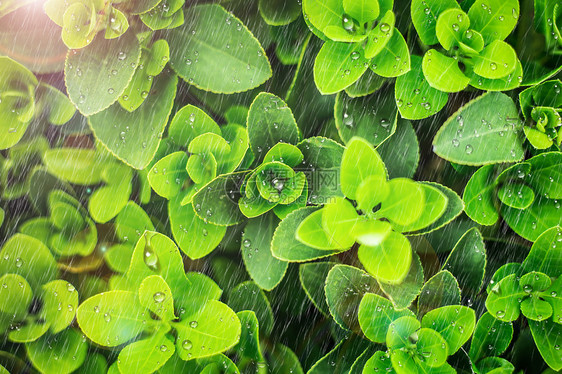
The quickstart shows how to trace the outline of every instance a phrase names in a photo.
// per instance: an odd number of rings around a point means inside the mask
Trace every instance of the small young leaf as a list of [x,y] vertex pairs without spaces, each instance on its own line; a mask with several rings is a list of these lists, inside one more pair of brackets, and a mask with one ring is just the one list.
[[227,305],[215,300],[209,300],[203,307],[192,313],[184,315],[182,322],[174,322],[171,326],[177,330],[176,348],[178,355],[184,360],[195,358],[212,356],[233,347],[239,340],[241,332],[241,326],[240,321],[235,313]]
[[[404,75],[410,70],[410,55],[407,43],[401,33],[396,29],[395,29],[390,39],[383,48],[371,61],[369,66],[372,71],[381,76],[389,78]],[[382,27],[382,23],[379,27]]]
[[173,297],[171,290],[162,277],[158,275],[153,275],[144,279],[140,285],[138,292],[139,302],[146,308],[159,317],[162,321],[170,321],[175,319]]
[[[317,55],[314,65],[314,81],[319,91],[324,95],[336,93],[348,87],[360,78],[369,66],[369,61],[365,58],[363,49],[360,43],[344,43],[340,42],[326,41]],[[378,74],[382,76],[378,71],[374,71]]]
[[438,43],[438,39],[436,33],[436,29],[437,21],[441,13],[448,9],[459,9],[460,7],[456,1],[452,0],[413,0],[411,6],[411,16],[412,22],[422,42],[427,45],[432,45]]
[[414,317],[414,313],[407,309],[400,310],[396,310],[390,301],[378,295],[371,293],[366,293],[361,302],[358,311],[358,318],[361,329],[367,338],[376,343],[384,343],[386,340],[386,334],[391,323],[401,317],[408,316]]
[[458,61],[441,53],[435,49],[431,49],[425,53],[422,63],[422,68],[424,76],[431,87],[444,92],[453,92],[451,93],[462,91],[468,84],[470,80],[459,68]]
[[373,175],[378,175],[386,177],[386,170],[383,162],[377,152],[373,149],[371,145],[361,138],[352,138],[349,142],[347,147],[343,155],[341,163],[341,188],[343,193],[350,199],[355,200],[357,189],[366,178]]
[[397,284],[403,281],[409,271],[412,259],[412,254],[410,242],[404,235],[391,231],[381,243],[373,246],[361,245],[358,251],[358,257],[366,270],[378,280],[392,284]]
[[464,35],[470,24],[470,21],[465,12],[460,9],[454,8],[450,8],[440,14],[436,26],[436,35],[439,42],[446,50],[450,50],[453,46],[459,46],[463,39]]
[[411,70],[405,74],[398,77],[395,86],[395,93],[396,103],[402,117],[406,119],[416,120],[429,117],[440,111],[444,107],[448,100],[448,94],[432,87],[428,82],[424,75],[422,67],[422,58],[418,56],[411,56]]
[[393,224],[400,226],[406,226],[414,223],[421,216],[425,206],[425,193],[423,185],[417,183],[405,178],[395,178],[388,182],[389,193],[382,202],[379,210],[375,212],[376,218],[387,218]]
[[323,210],[319,210],[306,217],[298,227],[295,234],[296,239],[307,246],[321,250],[341,250],[349,248],[353,244],[346,240],[343,242],[338,241],[339,238],[333,236],[333,234],[325,230],[322,223],[323,219]]
[[515,273],[504,278],[492,287],[486,300],[486,306],[488,311],[499,320],[509,322],[517,319],[520,313],[520,307],[518,299],[525,297],[527,294],[520,286]]
[[476,323],[474,310],[464,306],[452,305],[435,309],[425,314],[422,320],[422,327],[430,328],[438,332],[446,341],[448,345],[450,355],[454,354],[471,336]]
[[529,187],[523,184],[506,184],[501,187],[498,191],[498,197],[502,203],[507,205],[513,208],[520,209],[524,209],[528,207],[533,203],[535,196],[533,190]]
[[518,60],[514,49],[508,44],[500,40],[495,40],[483,49],[478,56],[474,57],[474,72],[480,76],[490,79],[498,79],[506,76],[515,69]]

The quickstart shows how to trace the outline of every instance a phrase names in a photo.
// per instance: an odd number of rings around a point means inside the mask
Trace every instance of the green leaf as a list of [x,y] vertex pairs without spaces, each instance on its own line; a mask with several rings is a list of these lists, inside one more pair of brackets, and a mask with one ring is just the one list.
[[382,290],[394,304],[397,309],[408,308],[420,293],[424,282],[424,274],[422,265],[418,255],[414,254],[411,266],[407,275],[401,283],[396,285],[394,284],[390,284],[379,281],[379,284]]
[[495,318],[489,313],[484,313],[479,319],[474,332],[471,343],[469,355],[472,361],[476,362],[485,357],[500,356],[507,349],[511,342],[514,330],[512,324],[508,322],[503,322]]
[[408,232],[422,229],[430,225],[443,215],[447,207],[448,201],[447,196],[439,189],[428,184],[418,184],[423,188],[424,196],[423,211],[415,221],[404,226],[394,225],[394,230],[402,232]]
[[289,263],[274,258],[271,251],[271,243],[274,231],[278,225],[279,221],[274,214],[267,214],[258,218],[249,220],[244,229],[241,241],[241,247],[242,257],[247,270],[254,281],[263,289],[269,291],[277,286],[284,276]]
[[507,205],[513,208],[520,209],[524,209],[528,207],[533,203],[535,196],[533,190],[529,187],[523,184],[506,184],[501,187],[498,191],[498,197],[502,203]]
[[309,170],[316,170],[322,172],[314,173],[307,173],[308,193],[308,202],[312,204],[321,204],[336,196],[343,196],[338,182],[336,177],[339,173],[343,155],[345,148],[341,145],[333,140],[322,137],[313,137],[304,140],[297,145],[303,154],[303,165],[308,165]]
[[326,301],[328,305],[330,313],[338,325],[344,329],[353,331],[357,333],[360,329],[357,312],[361,310],[359,306],[362,302],[363,296],[369,292],[380,292],[375,280],[365,272],[357,268],[346,265],[335,265],[328,273],[325,284]]
[[[347,200],[343,198],[337,198],[325,205],[322,210],[321,225],[330,240],[336,242],[340,248],[346,248],[352,246],[355,241],[353,236],[349,235],[360,218],[352,204]],[[300,237],[298,230],[297,232],[298,237]]]
[[[386,198],[389,194],[389,184],[384,176],[376,175],[371,175],[364,180],[359,186],[356,193],[357,208],[363,212],[372,212],[373,208]],[[357,222],[361,224],[364,222]],[[351,227],[352,230],[354,227]]]
[[269,369],[272,374],[280,374],[289,373],[300,374],[304,374],[304,372],[299,361],[298,357],[287,347],[279,343],[277,343],[272,350],[269,351]]
[[[36,341],[26,344],[26,350],[30,360],[36,368],[37,368],[43,373],[56,373],[67,374],[73,372],[80,367],[86,358],[88,349],[88,345],[80,332],[74,329],[67,329],[57,335],[45,335]],[[52,359],[57,356],[57,360]]]
[[405,348],[408,343],[408,338],[417,331],[420,330],[421,325],[419,321],[414,317],[410,316],[405,316],[397,319],[392,322],[389,326],[386,336],[386,344],[390,351],[400,350],[401,348]]
[[453,0],[413,0],[410,9],[412,22],[422,42],[427,45],[432,45],[438,43],[438,39],[436,33],[436,29],[437,21],[441,13],[448,9],[458,9],[460,8],[457,2]]
[[418,310],[420,315],[423,315],[432,310],[447,305],[459,305],[461,302],[461,291],[455,277],[448,270],[441,270],[427,281],[424,285],[420,293],[418,300]]
[[[379,21],[378,25],[371,30],[368,35],[365,47],[365,56],[367,59],[371,59],[378,55],[386,46],[396,33],[400,32],[395,27],[395,13],[389,10],[377,21]],[[397,43],[396,38],[393,42]]]
[[465,206],[465,212],[471,219],[480,224],[485,225],[492,225],[497,222],[499,216],[495,206],[495,186],[496,188],[494,166],[492,165],[487,165],[478,169],[469,180],[464,190],[463,199]]
[[[372,71],[381,76],[389,78],[400,76],[407,73],[410,69],[410,55],[407,43],[401,33],[396,29],[395,29],[390,39],[383,48],[370,62],[370,67]],[[383,26],[382,22],[379,27]]]
[[435,49],[431,49],[423,55],[422,70],[425,77],[430,86],[440,91],[453,93],[461,91],[466,88],[470,80],[459,68],[458,61],[441,53]]
[[[170,124],[168,131],[168,136],[171,141],[179,147],[187,148],[191,141],[200,135],[207,133],[213,133],[221,136],[221,130],[214,120],[209,115],[199,108],[192,105],[186,105],[179,110],[174,116]],[[186,122],[190,126],[185,126]]]
[[347,239],[345,242],[339,242],[337,238],[323,228],[323,210],[319,210],[312,213],[306,217],[298,227],[294,235],[298,241],[310,247],[320,250],[338,250],[347,249],[354,243],[350,243]]
[[528,319],[532,320],[541,321],[547,319],[551,317],[553,313],[553,309],[551,305],[547,302],[538,298],[530,297],[524,299],[521,304],[521,311],[524,316]]
[[321,374],[325,373],[342,374],[348,373],[356,360],[364,351],[368,347],[368,343],[359,337],[353,335],[348,339],[342,339],[329,353],[325,355],[313,365],[307,373],[308,374]]
[[387,97],[380,98],[373,96],[369,96],[358,98],[352,98],[340,92],[336,98],[334,110],[335,123],[340,137],[345,143],[349,143],[354,136],[361,137],[377,147],[393,134],[396,128],[397,109],[392,100]]
[[41,316],[50,326],[51,333],[56,334],[68,327],[74,319],[79,301],[78,293],[73,285],[63,280],[54,280],[42,286],[43,290],[41,298],[43,302],[41,312]]
[[227,305],[215,300],[209,300],[205,305],[198,310],[192,313],[186,313],[181,322],[174,322],[171,326],[177,330],[176,348],[178,355],[184,360],[195,358],[211,356],[224,351],[234,346],[239,340],[241,332],[241,326],[240,321],[235,313]]
[[422,119],[433,115],[441,110],[447,102],[448,98],[447,94],[432,87],[425,78],[422,67],[422,59],[417,56],[411,56],[411,70],[405,74],[398,77],[395,86],[395,93],[396,103],[402,117],[406,119]]
[[562,225],[562,215],[560,215],[560,204],[557,200],[547,199],[539,195],[535,199],[532,205],[525,209],[517,209],[511,208],[506,205],[501,205],[501,213],[503,218],[512,229],[519,235],[526,239],[534,242],[545,231],[553,227]]
[[42,242],[32,237],[17,233],[10,237],[4,244],[0,253],[0,274],[5,274],[10,273],[22,276],[29,284],[35,295],[39,292],[41,286],[57,277],[57,264],[54,259],[49,250]]
[[221,226],[228,226],[237,224],[243,222],[245,218],[238,207],[238,194],[240,184],[246,173],[237,173],[227,174],[219,176],[198,191],[193,197],[193,204],[197,215],[206,222]]
[[489,313],[491,314],[501,321],[509,322],[518,318],[520,313],[520,307],[518,299],[521,299],[528,295],[520,286],[515,274],[511,274],[494,285],[490,291],[486,300],[486,307]]
[[450,50],[453,46],[459,46],[463,40],[465,32],[470,25],[470,21],[465,12],[457,8],[450,8],[440,14],[437,20],[436,27],[436,35],[439,42],[446,50]]
[[533,188],[536,195],[542,195],[551,199],[562,199],[562,152],[547,152],[531,158],[526,161],[531,165],[531,171],[530,171],[527,183]]
[[350,86],[360,78],[369,66],[369,61],[365,58],[363,49],[359,43],[354,44],[330,41],[326,41],[319,52],[314,63],[314,81],[318,89],[322,95],[326,95],[336,93]]
[[[515,162],[523,159],[523,151],[522,142],[520,137],[521,123],[519,119],[518,112],[511,98],[501,93],[490,92],[477,98],[465,105],[449,118],[436,134],[433,142],[434,152],[441,157],[453,162],[468,165],[479,165],[502,162]],[[494,143],[494,148],[489,147],[490,142]]]
[[255,98],[250,107],[247,120],[248,134],[252,151],[256,157],[257,161],[261,161],[267,152],[278,143],[281,142],[292,144],[297,144],[300,140],[300,133],[291,110],[284,101],[272,94],[262,92]]
[[[153,85],[152,92],[138,109],[131,113],[123,108],[117,103],[101,113],[93,115],[89,118],[89,124],[97,139],[114,155],[128,165],[138,169],[144,169],[152,160],[156,153],[169,116],[171,112],[173,103],[176,94],[177,76],[165,72],[157,77]],[[106,125],[111,122],[113,126]]]
[[250,310],[255,313],[259,322],[260,330],[267,335],[271,334],[271,332],[274,326],[274,317],[272,309],[264,292],[257,284],[251,281],[241,283],[232,289],[228,296],[228,304],[234,311],[239,312],[245,310]]
[[194,297],[193,293],[187,291],[191,282],[187,279],[185,274],[181,255],[174,242],[166,236],[162,234],[149,231],[146,231],[136,244],[126,276],[130,288],[136,294],[143,280],[147,277],[153,275],[158,275],[162,276],[172,291],[175,307],[180,309],[185,303],[193,302],[189,299]]
[[118,366],[120,372],[151,373],[163,366],[174,353],[175,349],[174,343],[165,336],[162,330],[153,335],[141,340],[136,341],[126,346],[119,354],[117,362]]
[[353,0],[343,0],[343,6],[345,13],[349,15],[356,20],[361,24],[377,19],[379,12],[379,5],[378,1],[362,0],[357,1]]
[[29,306],[32,300],[33,292],[28,282],[21,276],[17,274],[4,274],[0,279],[0,283],[2,286],[0,289],[0,296],[4,302],[0,306],[0,312],[4,313],[8,315],[13,315],[14,319],[22,319],[27,315]]
[[[187,153],[181,151],[172,153],[164,157],[154,164],[147,176],[151,187],[157,194],[165,198],[170,199],[177,195],[182,189],[181,183],[185,181],[188,177],[186,168],[188,159]],[[157,173],[159,169],[161,172]]]
[[250,361],[247,365],[241,365],[246,371],[254,370],[258,372],[260,368],[266,366],[265,359],[261,351],[259,339],[259,330],[258,321],[254,312],[250,311],[242,311],[236,314],[240,320],[242,326],[240,340],[239,344],[233,349],[238,352],[238,354],[242,361],[246,359]]
[[386,170],[383,162],[378,154],[366,140],[357,137],[350,140],[346,149],[343,154],[341,165],[341,171],[340,180],[342,192],[350,199],[355,200],[358,186],[370,176],[375,175],[386,177]]
[[453,305],[435,309],[425,314],[422,320],[422,327],[430,328],[438,332],[444,338],[448,345],[449,349],[449,354],[453,354],[470,338],[475,327],[475,311],[465,306]]
[[301,4],[296,0],[278,0],[272,1],[264,0],[260,0],[258,4],[260,13],[267,24],[274,26],[280,26],[289,24],[297,19],[301,13]]
[[514,49],[508,44],[500,40],[495,40],[489,44],[482,50],[478,56],[474,57],[474,72],[480,76],[490,79],[496,79],[504,77],[515,70],[518,59]]
[[90,149],[60,148],[47,150],[43,155],[43,160],[49,172],[61,180],[80,185],[88,185],[97,184],[102,181],[102,173],[106,166],[104,162],[104,158],[94,150]]
[[[107,108],[121,96],[131,80],[139,61],[141,52],[137,38],[132,31],[119,38],[110,40],[99,37],[85,48],[70,51],[67,56],[65,64],[65,80],[68,93],[70,99],[82,114],[88,116],[99,112]],[[100,81],[100,74],[104,77]]]
[[106,184],[95,191],[92,195],[88,203],[88,209],[95,222],[104,223],[115,217],[127,203],[131,194],[132,188],[131,183],[133,176],[131,169],[121,164],[114,164],[112,168],[107,168],[102,172],[102,177]]
[[321,218],[321,211],[314,207],[303,207],[292,212],[284,219],[280,223],[274,233],[271,246],[273,256],[281,260],[291,262],[302,262],[330,256],[337,253],[341,250],[329,250],[317,249],[302,243],[295,236],[297,229],[305,219],[315,212],[320,212],[317,218]]
[[425,194],[423,185],[417,183],[405,178],[395,178],[388,182],[389,193],[382,202],[379,210],[375,212],[375,216],[379,218],[383,217],[388,219],[392,224],[400,226],[406,226],[415,222],[421,216],[425,206],[421,202],[425,202]]
[[418,353],[427,358],[425,364],[429,367],[434,368],[439,368],[445,364],[449,353],[448,350],[447,343],[443,337],[437,332],[429,328],[421,328],[418,332],[418,337],[419,339],[416,346]]
[[324,315],[329,316],[329,307],[326,301],[325,286],[326,278],[329,272],[337,263],[331,262],[313,262],[315,263],[301,264],[299,267],[299,279],[302,287],[305,292],[317,309],[321,311]]
[[358,32],[357,28],[351,16],[345,14],[343,3],[341,0],[330,0],[326,1],[318,0],[303,0],[303,13],[305,16],[305,20],[314,26],[319,32],[324,34],[329,38],[338,42],[350,42],[362,40],[365,36]]
[[185,81],[201,89],[218,93],[233,93],[246,91],[260,85],[272,76],[271,66],[263,49],[257,40],[241,21],[228,12],[221,6],[217,4],[203,4],[189,7],[185,13],[186,21],[183,26],[176,28],[170,32],[168,39],[170,47],[170,62],[172,67]]
[[477,228],[472,228],[465,233],[458,241],[445,262],[443,269],[452,273],[458,281],[460,286],[464,293],[474,295],[478,294],[482,287],[484,279],[484,275],[487,261],[485,248],[483,238],[480,232]]
[[558,370],[562,369],[562,352],[556,348],[562,344],[562,325],[554,322],[549,319],[540,322],[536,321],[529,321],[529,324],[534,341],[542,357],[549,366],[554,370]]
[[540,235],[533,244],[529,253],[523,262],[522,267],[526,272],[533,271],[539,271],[553,277],[559,276],[562,265],[562,251],[557,245],[562,239],[562,232],[560,227],[554,227],[547,230]]
[[395,178],[402,177],[409,178],[413,177],[418,165],[419,159],[419,145],[416,133],[410,121],[399,119],[397,121],[396,131],[380,145],[376,149],[386,166],[390,178]]
[[469,9],[468,13],[471,23],[472,28],[481,33],[486,43],[487,44],[494,40],[503,40],[509,35],[514,28],[519,18],[519,1],[515,0],[501,1],[503,0],[476,0]]
[[460,197],[452,190],[445,186],[432,182],[422,182],[422,184],[430,186],[439,190],[447,199],[447,205],[445,210],[439,218],[431,224],[423,229],[413,232],[407,233],[410,235],[419,235],[428,233],[436,230],[442,227],[447,224],[453,220],[462,213],[464,208],[464,204]]
[[[54,87],[44,83],[41,83],[37,88],[37,94],[41,103],[46,106],[43,110],[43,113],[47,114],[48,121],[54,125],[62,125],[68,122],[74,115],[76,111],[75,107],[66,95]],[[46,99],[47,96],[50,99]]]
[[364,367],[363,371],[368,372],[385,372],[393,374],[396,373],[393,368],[391,360],[387,356],[385,352],[381,351],[377,351],[367,362]]
[[496,91],[506,91],[514,89],[520,86],[522,81],[523,73],[523,68],[520,61],[516,59],[516,65],[514,70],[510,73],[503,77],[496,79],[488,79],[480,76],[476,74],[467,73],[471,78],[470,84],[471,86],[481,90]]
[[138,292],[139,300],[140,304],[159,317],[162,321],[170,321],[175,319],[173,297],[171,290],[162,277],[158,275],[153,275],[144,279],[140,285]]
[[100,294],[98,294],[86,300],[78,307],[77,314],[77,320],[80,327],[84,334],[94,342],[103,346],[113,347],[124,343],[143,332],[147,327],[150,318],[145,309],[139,302],[136,294],[128,291],[110,291]]
[[376,343],[384,343],[386,340],[386,334],[391,323],[399,318],[406,316],[414,317],[414,314],[409,309],[397,310],[395,309],[390,301],[378,295],[367,292],[361,301],[358,312],[358,318],[361,329],[367,338]]
[[360,246],[358,252],[358,258],[365,268],[367,272],[374,276],[377,280],[392,284],[396,284],[401,283],[408,274],[412,259],[412,254],[410,242],[404,235],[391,231],[380,244],[371,246],[365,245]]

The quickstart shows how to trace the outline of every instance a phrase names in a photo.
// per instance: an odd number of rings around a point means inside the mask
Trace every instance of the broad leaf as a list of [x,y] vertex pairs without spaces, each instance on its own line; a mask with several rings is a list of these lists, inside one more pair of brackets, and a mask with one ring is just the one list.
[[367,292],[361,301],[358,312],[358,318],[361,329],[367,338],[376,343],[384,343],[386,340],[386,333],[391,323],[401,317],[408,316],[414,317],[414,313],[407,309],[400,310],[396,310],[390,301],[378,295]]
[[[241,21],[217,4],[204,4],[189,7],[185,13],[185,24],[171,31],[167,39],[170,46],[170,62],[172,67],[184,80],[200,89],[220,93],[232,93],[246,91],[258,86],[266,81],[272,74],[271,67],[262,46]],[[221,57],[217,59],[217,52]]]

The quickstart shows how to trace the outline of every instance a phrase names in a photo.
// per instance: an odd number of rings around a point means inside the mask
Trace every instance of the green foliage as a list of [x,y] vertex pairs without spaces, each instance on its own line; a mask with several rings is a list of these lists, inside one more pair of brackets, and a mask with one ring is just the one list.
[[160,373],[227,374],[492,373],[549,373],[562,370],[562,151],[562,62],[562,6],[555,0],[233,0],[214,2],[175,0],[0,0],[0,373]]

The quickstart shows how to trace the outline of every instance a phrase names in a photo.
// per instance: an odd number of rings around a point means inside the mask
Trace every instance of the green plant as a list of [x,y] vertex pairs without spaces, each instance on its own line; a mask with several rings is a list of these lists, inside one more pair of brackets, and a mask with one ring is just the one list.
[[0,373],[223,373],[234,374],[479,373],[552,373],[562,370],[562,261],[561,42],[562,8],[556,0],[322,0],[222,0],[217,2],[172,0],[5,0],[0,2],[0,349]]

